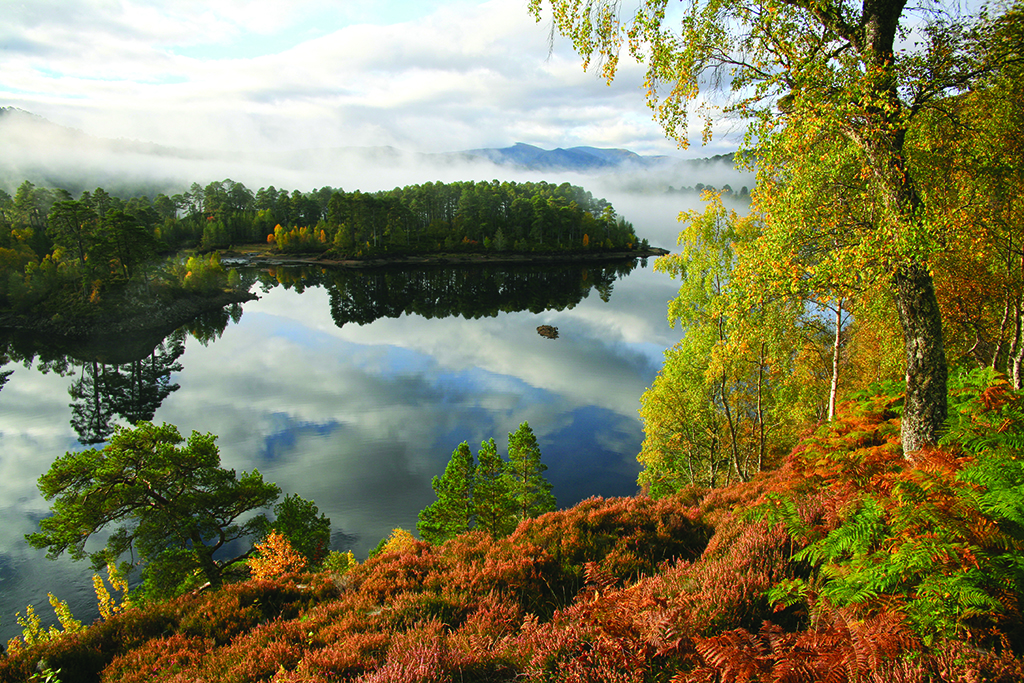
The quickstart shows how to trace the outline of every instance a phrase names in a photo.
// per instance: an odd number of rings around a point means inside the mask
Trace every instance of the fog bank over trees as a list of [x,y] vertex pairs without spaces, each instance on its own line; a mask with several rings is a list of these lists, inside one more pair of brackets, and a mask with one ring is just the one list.
[[571,182],[601,194],[689,195],[696,199],[705,186],[721,189],[726,186],[738,197],[753,186],[753,173],[736,171],[730,154],[700,159],[687,159],[665,156],[640,156],[626,150],[597,149],[592,147],[546,150],[520,143],[504,148],[480,149],[425,155],[389,147],[354,147],[281,151],[176,148],[134,140],[104,138],[53,123],[32,113],[12,108],[0,108],[0,146],[5,150],[0,162],[0,188],[12,194],[24,179],[37,185],[63,187],[75,194],[101,186],[113,194],[173,194],[181,192],[198,179],[213,181],[231,178],[252,188],[269,185],[310,188],[327,185],[366,192],[391,189],[412,183],[472,180],[501,180]]

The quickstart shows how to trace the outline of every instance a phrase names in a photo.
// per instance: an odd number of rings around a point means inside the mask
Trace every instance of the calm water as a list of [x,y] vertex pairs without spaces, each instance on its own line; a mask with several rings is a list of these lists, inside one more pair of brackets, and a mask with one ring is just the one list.
[[[638,417],[639,398],[660,367],[663,351],[680,337],[665,321],[666,301],[674,295],[678,283],[641,265],[620,278],[592,268],[561,278],[559,287],[575,282],[576,293],[558,294],[550,281],[528,282],[523,296],[520,275],[502,275],[489,297],[501,299],[501,306],[449,301],[466,280],[481,286],[474,274],[393,275],[385,282],[337,285],[329,275],[303,281],[295,273],[262,274],[266,283],[287,282],[289,286],[254,283],[259,299],[221,317],[164,342],[145,362],[113,369],[90,361],[10,363],[0,371],[14,370],[0,393],[0,577],[0,638],[19,632],[13,615],[30,603],[52,622],[46,591],[69,601],[76,616],[88,622],[97,615],[87,562],[49,561],[22,541],[49,509],[34,483],[64,451],[83,448],[78,438],[103,438],[105,425],[155,411],[153,421],[174,423],[185,434],[192,430],[217,434],[224,467],[260,471],[284,490],[313,500],[331,518],[336,548],[351,548],[360,558],[395,526],[414,530],[418,511],[432,501],[431,478],[441,473],[454,448],[465,439],[475,451],[481,441],[494,436],[503,454],[509,432],[526,420],[536,433],[559,506],[568,506],[592,495],[613,496],[634,494],[642,434]],[[542,323],[558,327],[559,339],[545,339],[535,331]],[[118,402],[97,398],[113,382],[121,387]],[[369,314],[359,306],[375,295],[386,299]],[[133,366],[138,377],[150,373],[144,387],[130,381]],[[437,296],[415,297],[426,288]],[[665,232],[677,229],[669,219]]]
[[[482,440],[494,437],[504,456],[509,433],[528,420],[537,437],[560,508],[590,497],[634,494],[642,432],[638,418],[639,400],[661,366],[664,351],[682,336],[666,322],[666,302],[677,294],[678,283],[638,262],[627,275],[600,270],[540,274],[520,271],[491,278],[466,270],[379,274],[356,280],[315,271],[248,274],[260,299],[192,324],[169,339],[127,339],[120,349],[94,349],[76,359],[31,348],[33,362],[0,365],[0,374],[11,372],[0,392],[0,633],[2,641],[20,632],[13,615],[32,603],[46,624],[55,621],[45,593],[68,600],[76,617],[89,624],[98,614],[87,562],[50,561],[23,541],[49,509],[34,484],[55,458],[109,432],[109,425],[140,417],[175,424],[185,436],[192,430],[217,434],[223,465],[240,471],[257,468],[284,490],[315,501],[332,522],[335,549],[351,549],[360,559],[396,526],[414,530],[418,511],[434,500],[430,480],[441,473],[455,447],[465,439],[476,452]],[[614,198],[615,207],[654,245],[672,248],[678,232],[677,211],[688,208],[682,198],[629,195]],[[537,334],[538,325],[557,326],[560,336],[552,341]]]

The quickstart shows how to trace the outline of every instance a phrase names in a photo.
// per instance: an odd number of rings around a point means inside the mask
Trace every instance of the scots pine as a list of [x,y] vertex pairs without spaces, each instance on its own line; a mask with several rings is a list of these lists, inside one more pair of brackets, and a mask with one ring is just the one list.
[[475,520],[475,529],[485,532],[495,537],[506,536],[514,530],[516,521],[515,515],[516,506],[510,495],[511,479],[499,454],[493,438],[482,443],[477,454],[478,463],[476,469],[473,497]]
[[509,434],[509,458],[507,469],[511,482],[510,491],[516,506],[516,514],[520,520],[535,517],[555,509],[555,499],[551,491],[551,485],[543,475],[547,468],[541,461],[541,454],[537,440],[532,430],[527,422],[523,422],[515,432]]
[[417,527],[421,537],[428,542],[437,543],[469,530],[474,524],[474,500],[473,495],[476,469],[472,452],[466,442],[462,442],[455,450],[442,476],[433,478],[432,487],[437,497],[436,501],[420,512]]

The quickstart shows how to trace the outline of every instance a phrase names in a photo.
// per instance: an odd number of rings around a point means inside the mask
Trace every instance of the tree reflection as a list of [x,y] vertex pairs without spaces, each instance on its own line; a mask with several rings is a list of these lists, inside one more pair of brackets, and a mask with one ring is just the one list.
[[604,302],[609,300],[615,280],[633,270],[636,261],[631,260],[621,264],[598,267],[573,265],[557,265],[509,267],[472,267],[347,273],[334,272],[329,283],[332,318],[339,327],[352,322],[364,324],[382,317],[394,318],[404,314],[416,314],[426,318],[461,316],[468,319],[496,316],[500,312],[561,310],[574,307],[595,288]]
[[78,435],[80,443],[87,445],[103,442],[113,433],[112,420],[114,416],[111,398],[107,390],[107,365],[94,360],[82,364],[80,378],[73,383],[69,389],[73,401],[70,405],[72,411],[71,424]]
[[205,347],[220,338],[226,328],[229,321],[237,323],[241,317],[242,309],[241,304],[233,304],[223,308],[202,313],[191,321],[185,328],[191,335]]
[[381,318],[396,318],[404,314],[414,314],[427,318],[459,316],[469,319],[495,316],[500,312],[561,310],[574,307],[594,289],[603,301],[609,301],[615,280],[631,272],[636,266],[635,259],[603,266],[567,264],[437,267],[415,268],[337,269],[281,267],[266,271],[261,279],[265,292],[276,284],[301,292],[307,287],[317,285],[327,287],[332,317],[338,328],[350,323],[364,325]]
[[[576,306],[594,290],[606,303],[612,294],[614,282],[637,267],[635,259],[606,265],[578,264],[439,266],[418,268],[328,269],[317,267],[279,267],[273,270],[242,269],[244,278],[259,282],[265,292],[279,285],[300,293],[307,287],[324,287],[328,290],[331,316],[338,327],[353,323],[361,325],[410,313],[429,318],[460,316],[469,319],[497,316],[501,312],[562,310]],[[239,322],[243,308],[238,303],[200,315],[168,335],[159,332],[76,342],[10,334],[0,335],[0,368],[11,361],[46,372],[75,377],[69,388],[72,425],[83,445],[102,443],[110,437],[118,417],[132,424],[152,420],[163,401],[180,386],[170,380],[173,374],[182,370],[180,361],[189,334],[205,346],[219,339],[230,322]],[[1,389],[14,370],[0,370]]]
[[141,421],[151,421],[165,398],[180,388],[178,384],[171,384],[170,379],[171,373],[182,371],[182,366],[177,360],[185,352],[185,332],[179,329],[162,342],[155,348],[148,358],[136,360],[128,364],[113,367],[111,393],[115,398],[115,412],[133,425]]
[[[27,367],[35,366],[43,373],[54,372],[61,376],[75,376],[68,390],[72,399],[70,423],[83,446],[104,442],[113,434],[115,421],[120,418],[133,425],[143,421],[152,421],[163,401],[180,387],[170,379],[184,368],[178,359],[184,354],[186,340],[189,334],[205,345],[219,338],[230,321],[238,322],[242,313],[241,305],[233,304],[222,309],[204,314],[168,334],[83,341],[43,339],[29,335],[8,334],[0,337],[0,367],[13,360]],[[0,371],[0,389],[13,371]]]
[[183,370],[177,360],[185,351],[185,332],[179,329],[153,349],[148,357],[121,364],[110,364],[92,360],[82,364],[79,378],[68,389],[73,401],[71,423],[83,445],[105,442],[113,432],[113,419],[119,416],[134,425],[142,421],[151,421],[165,398],[181,387],[170,381],[171,374]]
[[[15,370],[11,369],[12,370],[4,370],[0,371],[0,392]],[[11,360],[6,353],[0,353],[0,367],[7,365]]]

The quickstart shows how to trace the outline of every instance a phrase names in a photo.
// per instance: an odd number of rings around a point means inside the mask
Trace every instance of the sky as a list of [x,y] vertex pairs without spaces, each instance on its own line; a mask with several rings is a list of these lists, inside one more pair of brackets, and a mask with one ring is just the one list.
[[686,152],[664,137],[644,103],[641,67],[624,59],[616,81],[610,86],[594,72],[586,72],[565,38],[549,44],[550,14],[538,24],[529,14],[526,0],[359,0],[220,0],[211,3],[188,0],[0,0],[0,106],[13,106],[99,137],[125,138],[207,150],[287,150],[349,146],[391,146],[409,152],[440,152],[528,143],[548,149],[581,145],[629,149],[637,153],[706,156],[736,149],[736,138],[727,136],[702,149],[698,131]]

